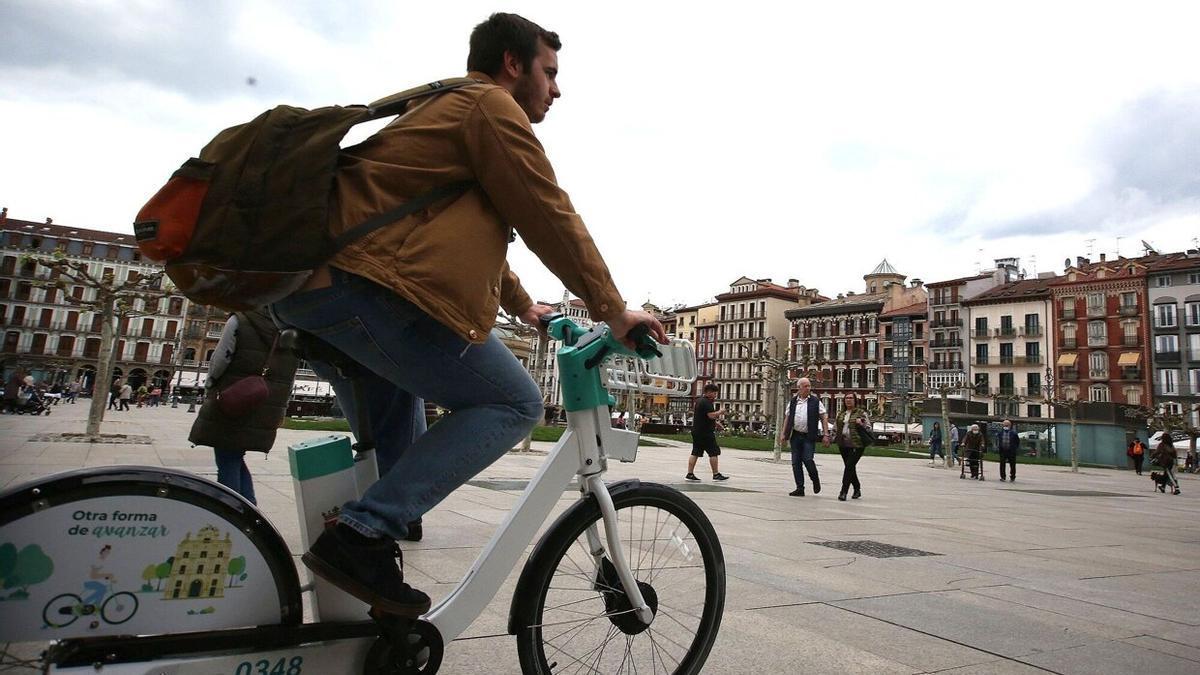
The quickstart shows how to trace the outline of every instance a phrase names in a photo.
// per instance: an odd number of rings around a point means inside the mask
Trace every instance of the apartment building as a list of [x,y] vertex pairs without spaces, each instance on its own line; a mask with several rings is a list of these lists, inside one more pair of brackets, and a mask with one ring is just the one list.
[[[923,395],[926,390],[927,372],[928,301],[924,301],[888,310],[885,306],[878,318],[880,351],[878,396],[889,403],[889,417],[895,418],[903,412],[902,398],[913,395]],[[914,280],[914,288],[920,288],[920,280]]]
[[674,337],[687,340],[692,343],[696,353],[697,369],[697,376],[685,404],[680,399],[685,397],[672,397],[671,412],[677,415],[682,412],[686,419],[690,419],[690,413],[696,398],[703,390],[704,385],[711,381],[714,375],[716,346],[716,327],[719,314],[719,306],[716,302],[677,308],[674,311],[675,321]]
[[1111,261],[1102,253],[1097,263],[1080,256],[1073,265],[1068,259],[1064,274],[1049,285],[1056,311],[1055,359],[1058,395],[1071,399],[1134,405],[1152,405],[1146,272],[1148,265],[1159,260],[1158,254],[1135,258],[1120,257]]
[[822,399],[831,414],[835,414],[843,397],[854,395],[872,404],[878,397],[880,357],[879,346],[880,338],[879,315],[887,309],[906,307],[927,301],[927,293],[916,279],[912,288],[905,288],[906,275],[900,273],[885,259],[864,277],[865,293],[851,291],[840,294],[835,298],[788,311],[785,315],[790,323],[790,358],[816,371],[814,390]]
[[1018,261],[1012,257],[995,260],[995,267],[990,271],[972,276],[927,284],[929,297],[928,314],[930,331],[929,344],[929,388],[935,390],[946,385],[960,387],[967,383],[968,340],[964,324],[965,313],[961,303],[988,290],[1015,280],[1018,274]]
[[1200,426],[1200,410],[1195,409],[1200,403],[1200,250],[1192,249],[1183,254],[1173,254],[1149,265],[1147,276],[1151,327],[1153,339],[1151,354],[1151,373],[1153,388],[1153,399],[1156,405],[1166,408],[1177,414],[1186,413],[1192,426]]
[[[0,219],[0,323],[5,328],[0,357],[4,378],[19,368],[43,383],[66,383],[81,379],[86,390],[92,387],[96,375],[101,341],[101,316],[67,301],[64,296],[90,300],[96,292],[81,285],[69,285],[64,290],[34,288],[34,282],[52,280],[59,275],[26,259],[30,256],[50,257],[59,251],[72,261],[87,264],[89,273],[98,278],[109,275],[119,281],[160,272],[162,267],[141,258],[132,235],[81,228],[13,219],[6,216]],[[115,372],[134,386],[168,386],[176,372],[176,357],[182,336],[186,299],[181,296],[162,299],[147,315],[122,319],[117,327]]]
[[1050,359],[1054,351],[1054,304],[1049,288],[1056,279],[1053,273],[1045,273],[1037,278],[1014,281],[983,292],[962,303],[969,332],[970,374],[970,400],[987,403],[992,416],[1014,418],[1035,418],[1052,417],[1053,409],[1041,401],[1049,392],[1045,388]]
[[[556,355],[559,343],[553,340],[549,340],[540,359],[535,354],[529,358],[529,370],[542,393],[544,402],[547,407],[561,407],[562,401]],[[562,300],[558,302],[539,301],[539,304],[554,306],[556,310],[582,327],[589,328],[594,324],[583,300],[571,297],[565,291]]]
[[730,284],[729,292],[717,295],[716,352],[713,381],[721,388],[719,395],[726,411],[726,424],[735,428],[760,429],[767,424],[774,408],[774,388],[762,378],[761,367],[755,363],[763,354],[786,353],[790,325],[784,313],[819,300],[817,289],[807,289],[791,278],[786,287],[772,283],[772,279],[753,279],[744,276]]

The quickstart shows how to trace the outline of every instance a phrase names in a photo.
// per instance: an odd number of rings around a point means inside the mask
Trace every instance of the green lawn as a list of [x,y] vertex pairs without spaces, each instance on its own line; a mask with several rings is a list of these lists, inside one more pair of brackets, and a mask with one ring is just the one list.
[[[718,444],[724,449],[734,449],[769,452],[773,450],[773,440],[768,438],[747,436],[718,436]],[[886,457],[914,459],[922,456],[887,447],[870,446],[865,453],[866,457]],[[839,454],[838,448],[833,445],[828,445],[817,443],[816,452],[823,454]],[[675,434],[673,435],[654,435],[654,436],[687,443],[691,443],[691,436],[687,434]]]

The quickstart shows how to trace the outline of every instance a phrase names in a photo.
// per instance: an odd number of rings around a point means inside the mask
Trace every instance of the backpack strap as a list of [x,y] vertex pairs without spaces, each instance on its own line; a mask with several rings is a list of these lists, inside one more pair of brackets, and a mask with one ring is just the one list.
[[[444,185],[412,199],[392,209],[375,215],[347,230],[334,239],[334,252],[339,251],[350,243],[392,223],[396,222],[443,199],[460,195],[467,191],[475,182],[468,180]],[[434,94],[442,93],[466,86],[484,83],[479,80],[463,77],[434,81],[378,100],[368,105],[368,121],[404,113],[408,103],[414,99]]]
[[483,84],[482,81],[470,78],[463,77],[444,79],[425,84],[380,99],[368,105],[369,119],[377,119],[403,113],[411,100],[435,93],[440,93],[474,84]]

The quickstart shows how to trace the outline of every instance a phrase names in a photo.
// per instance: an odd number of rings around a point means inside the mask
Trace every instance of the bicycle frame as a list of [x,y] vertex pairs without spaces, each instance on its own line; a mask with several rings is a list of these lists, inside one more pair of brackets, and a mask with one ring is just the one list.
[[[607,552],[629,594],[632,606],[650,612],[635,583],[616,536],[616,514],[603,477],[609,457],[631,462],[636,451],[638,433],[611,428],[608,406],[579,411],[567,411],[568,427],[507,517],[454,591],[422,617],[437,628],[446,644],[456,638],[479,616],[498,591],[561,497],[573,475],[580,476],[582,493],[596,496],[604,516]],[[605,551],[597,533],[588,532],[592,555],[598,559]],[[642,615],[648,623],[650,616]]]

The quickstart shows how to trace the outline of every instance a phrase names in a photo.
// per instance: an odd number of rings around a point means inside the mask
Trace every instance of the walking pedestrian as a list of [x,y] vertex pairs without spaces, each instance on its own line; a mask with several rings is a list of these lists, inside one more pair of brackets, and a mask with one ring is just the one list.
[[789,443],[793,476],[796,488],[788,495],[793,496],[805,496],[805,469],[812,484],[814,494],[819,494],[821,489],[819,476],[814,458],[816,444],[818,437],[818,422],[822,431],[821,437],[826,445],[830,442],[829,420],[827,410],[823,402],[811,392],[811,381],[806,376],[797,380],[797,387],[788,407],[781,442],[785,440]]
[[950,439],[952,458],[952,463],[960,464],[961,462],[958,451],[960,446],[960,433],[957,425],[951,423],[950,430]]
[[1000,481],[1006,481],[1006,463],[1009,469],[1008,473],[1011,481],[1015,482],[1015,462],[1020,443],[1020,437],[1013,427],[1011,420],[1005,419],[1002,423],[1002,427],[997,439],[997,447],[1000,459]]
[[118,393],[120,405],[119,410],[124,411],[130,410],[129,402],[133,396],[133,389],[131,385],[126,383],[120,387],[119,394]]
[[[252,503],[257,504],[251,474],[244,460],[247,451],[269,453],[275,441],[277,429],[285,414],[298,361],[293,346],[279,346],[279,331],[265,310],[259,309],[230,315],[213,355],[205,383],[206,397],[192,426],[188,439],[193,444],[213,447],[217,470],[217,481],[233,490]],[[219,394],[243,378],[262,375],[266,380],[268,393],[265,400],[243,414],[235,415],[224,412],[218,402]]]
[[934,422],[929,438],[930,458],[930,466],[936,466],[940,464],[935,461],[935,456],[942,459],[941,465],[944,464],[945,455],[943,449],[943,436],[941,427],[939,422]]
[[834,431],[835,440],[844,464],[844,469],[841,490],[838,496],[838,501],[845,501],[850,487],[854,490],[852,498],[858,500],[861,496],[861,485],[857,474],[856,467],[865,450],[864,436],[869,436],[871,425],[864,411],[857,408],[856,396],[850,395],[843,399],[843,408],[837,415]]
[[150,407],[158,407],[161,402],[162,392],[162,388],[156,385],[150,392]]
[[1145,456],[1145,446],[1139,438],[1134,438],[1129,444],[1127,450],[1127,454],[1132,460],[1136,474],[1139,476],[1143,475],[1143,467]]
[[985,440],[978,424],[972,424],[961,443],[965,456],[961,461],[965,461],[972,479],[982,478],[981,461],[985,445]]
[[723,417],[724,411],[715,409],[714,402],[719,390],[717,385],[710,383],[705,385],[702,396],[698,399],[695,408],[692,430],[693,448],[688,460],[688,468],[685,479],[692,481],[700,480],[694,473],[694,468],[699,458],[708,453],[713,480],[720,481],[729,479],[718,471],[719,456],[721,451],[716,438],[716,431],[722,427],[719,420]]
[[80,380],[75,380],[70,385],[67,394],[70,404],[74,404],[82,389],[82,384]]
[[1180,495],[1179,483],[1176,476],[1176,466],[1178,458],[1177,450],[1174,448],[1173,441],[1169,432],[1162,434],[1162,439],[1153,456],[1153,462],[1163,469],[1164,481],[1158,485],[1160,492],[1165,492],[1167,485],[1173,486],[1173,495]]
[[122,380],[119,376],[113,382],[110,388],[108,410],[119,409],[119,404],[122,385]]

